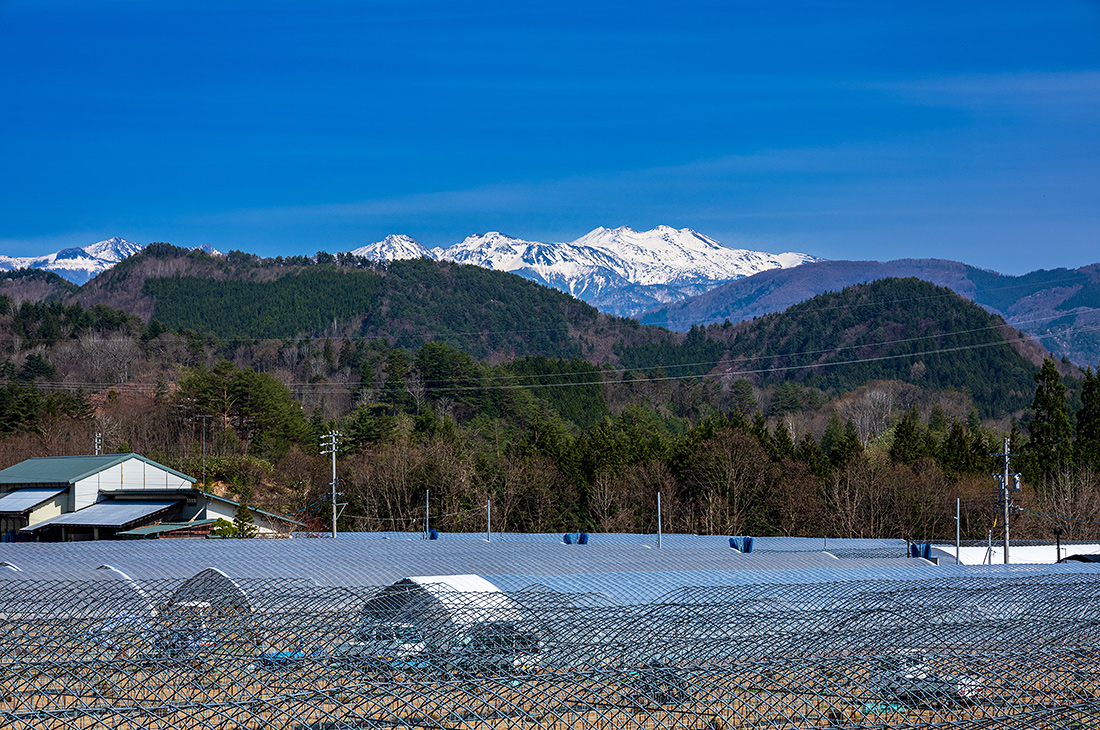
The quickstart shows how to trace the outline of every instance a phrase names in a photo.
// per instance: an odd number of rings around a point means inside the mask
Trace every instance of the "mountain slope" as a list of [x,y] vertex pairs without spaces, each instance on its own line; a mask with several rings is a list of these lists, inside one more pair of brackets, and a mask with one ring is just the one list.
[[[383,266],[364,266],[363,260],[343,259],[346,264],[287,263],[236,252],[221,258],[157,243],[86,284],[71,300],[88,307],[102,303],[173,329],[182,328],[211,333],[223,341],[279,339],[290,340],[301,335],[381,338],[397,346],[416,349],[427,342],[443,342],[478,357],[499,360],[518,356],[579,357],[610,353],[611,335],[595,331],[614,320],[566,294],[504,272],[422,259],[393,261]],[[631,323],[631,341],[677,340],[680,336],[655,328],[639,328]]]
[[793,253],[773,254],[728,248],[694,231],[661,226],[641,233],[626,226],[614,229],[598,228],[573,242],[551,243],[522,240],[496,232],[471,236],[448,248],[427,249],[407,236],[393,236],[350,252],[358,256],[385,261],[415,258],[432,258],[509,272],[569,293],[611,314],[635,315],[656,305],[704,292],[720,283],[773,268],[792,267],[815,259],[809,255]]
[[[733,327],[714,327],[706,331],[708,340],[724,340],[725,352],[714,372],[749,378],[763,384],[792,380],[836,394],[876,380],[896,380],[934,389],[968,392],[984,416],[1019,411],[1027,406],[1034,391],[1034,365],[1005,337],[1014,333],[1003,321],[948,289],[914,278],[888,278],[844,288],[841,292],[818,295],[778,313],[773,313]],[[650,345],[618,350],[625,366],[642,367],[670,358],[659,346]],[[686,342],[696,341],[702,353],[714,358],[715,350],[703,351],[703,328],[692,328]]]
[[114,237],[80,248],[70,248],[53,253],[35,257],[18,257],[0,256],[0,270],[14,270],[24,268],[51,271],[76,284],[82,284],[116,264],[123,259],[140,251],[145,246]]
[[377,261],[387,261],[425,258],[432,259],[436,258],[431,252],[416,240],[406,235],[395,235],[391,234],[381,241],[358,248],[348,252],[354,255]]
[[885,277],[915,277],[948,288],[1001,316],[1012,326],[1036,338],[1053,353],[1081,365],[1100,362],[1100,264],[1074,269],[1041,270],[1020,276],[1008,276],[972,267],[958,262],[935,259],[904,259],[886,262],[864,261],[818,261],[794,269],[772,270],[721,285],[701,295],[652,310],[640,318],[642,322],[682,331],[694,325],[728,320],[736,322],[779,311],[818,294]]

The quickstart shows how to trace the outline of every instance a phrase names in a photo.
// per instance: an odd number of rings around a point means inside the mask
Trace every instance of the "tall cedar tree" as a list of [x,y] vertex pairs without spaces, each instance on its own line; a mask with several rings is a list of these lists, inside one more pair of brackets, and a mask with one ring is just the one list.
[[1066,399],[1066,389],[1052,359],[1045,358],[1041,369],[1035,376],[1037,387],[1032,406],[1034,417],[1029,427],[1030,439],[1027,445],[1027,455],[1025,459],[1025,475],[1032,483],[1045,485],[1055,472],[1069,464],[1073,454],[1072,433]]
[[1081,397],[1082,405],[1077,414],[1076,433],[1077,439],[1076,446],[1078,463],[1100,473],[1100,369],[1094,374],[1091,368],[1087,368],[1085,374]]

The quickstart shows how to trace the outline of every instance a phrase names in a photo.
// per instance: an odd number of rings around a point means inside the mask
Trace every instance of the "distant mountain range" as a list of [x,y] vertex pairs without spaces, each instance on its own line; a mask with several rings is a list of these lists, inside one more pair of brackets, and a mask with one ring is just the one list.
[[[423,259],[455,262],[515,274],[575,296],[606,313],[637,317],[644,323],[684,331],[697,324],[737,322],[780,311],[820,294],[887,277],[914,277],[948,288],[1001,316],[1015,328],[1035,338],[1050,351],[1081,366],[1100,363],[1100,263],[1076,269],[1041,270],[1020,276],[1007,276],[957,262],[938,259],[905,259],[893,261],[824,261],[802,253],[773,254],[728,248],[694,230],[660,226],[650,231],[598,228],[573,242],[561,243],[526,241],[495,232],[471,236],[453,246],[428,249],[407,235],[392,235],[350,253],[379,261]],[[145,247],[117,237],[82,247],[36,257],[0,257],[0,271],[27,268],[55,272],[68,281],[82,285]],[[69,295],[53,291],[46,281],[5,281],[5,291],[17,299]],[[208,245],[200,250],[221,255]]]
[[[134,243],[119,237],[113,237],[84,247],[64,249],[54,253],[31,257],[13,257],[0,255],[0,271],[10,271],[20,269],[37,269],[54,272],[66,280],[78,284],[83,284],[103,272],[111,268],[120,261],[143,250],[146,244]],[[213,254],[221,253],[209,245],[194,247]]]
[[352,254],[382,261],[423,258],[467,264],[512,273],[569,293],[607,313],[632,317],[661,304],[700,294],[722,283],[772,269],[793,267],[818,259],[805,253],[772,254],[728,247],[692,230],[660,226],[648,231],[636,231],[628,227],[609,229],[600,227],[572,242],[550,243],[523,240],[495,232],[471,236],[450,247],[428,249],[410,237],[392,235],[381,241],[353,250]]
[[821,293],[838,291],[850,285],[891,277],[915,277],[950,289],[1003,318],[1013,327],[1035,338],[1048,350],[1081,366],[1100,364],[1100,263],[1074,269],[1041,270],[1018,276],[1008,276],[956,262],[938,259],[903,259],[885,262],[867,261],[820,261],[793,269],[767,271],[720,285],[700,295],[656,308],[639,317],[643,323],[684,331],[697,324],[737,322],[781,311]]

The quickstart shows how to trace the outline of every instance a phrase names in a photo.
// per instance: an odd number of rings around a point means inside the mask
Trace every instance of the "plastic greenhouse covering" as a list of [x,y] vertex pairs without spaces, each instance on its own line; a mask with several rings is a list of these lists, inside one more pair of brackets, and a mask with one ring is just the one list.
[[[18,568],[0,569],[0,727],[42,730],[57,728],[288,728],[318,730],[364,728],[605,730],[609,728],[1100,728],[1100,570],[1090,565],[1002,566],[944,566],[881,560],[830,567],[726,569],[712,566],[646,571],[627,549],[624,570],[561,571],[557,558],[525,572],[432,574],[422,569],[370,586],[363,578],[408,565],[389,553],[376,556],[381,567],[354,573],[341,585],[330,572],[318,581],[310,572],[327,558],[354,555],[331,550],[339,541],[314,541],[319,558],[279,540],[289,556],[258,578],[249,566],[272,548],[221,546],[241,558],[241,569],[192,568],[208,548],[174,546],[175,554],[192,556],[167,568],[176,578],[152,577],[152,556],[165,560],[166,548],[77,546],[4,552],[0,558]],[[527,553],[508,553],[530,569],[541,564]],[[58,559],[115,560],[103,568]],[[34,562],[52,555],[56,570]],[[477,563],[477,552],[458,554]]]

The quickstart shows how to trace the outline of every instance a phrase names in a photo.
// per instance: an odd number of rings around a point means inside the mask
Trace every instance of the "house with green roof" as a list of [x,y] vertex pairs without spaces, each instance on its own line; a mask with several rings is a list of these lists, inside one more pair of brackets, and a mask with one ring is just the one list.
[[[0,471],[0,540],[72,541],[106,539],[128,536],[133,530],[164,524],[181,523],[181,528],[157,530],[151,534],[171,536],[171,532],[191,536],[202,532],[187,528],[191,523],[222,518],[232,520],[238,506],[237,502],[197,489],[194,478],[134,453],[121,454],[42,457],[31,458]],[[298,523],[280,515],[249,507],[255,523],[262,532],[281,532],[298,527]]]

